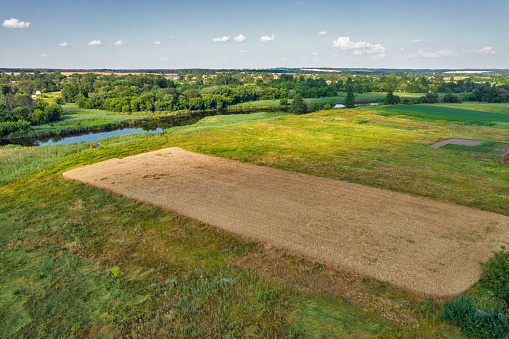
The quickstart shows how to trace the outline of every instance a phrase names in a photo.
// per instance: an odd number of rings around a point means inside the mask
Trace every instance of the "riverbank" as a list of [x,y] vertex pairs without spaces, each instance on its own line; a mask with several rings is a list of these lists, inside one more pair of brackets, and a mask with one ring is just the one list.
[[39,126],[34,126],[32,130],[20,137],[4,139],[0,140],[0,145],[13,144],[18,144],[28,146],[36,144],[38,140],[46,138],[75,136],[87,134],[93,132],[108,132],[131,127],[145,127],[149,130],[159,128],[167,128],[192,124],[207,116],[230,114],[248,114],[265,111],[274,112],[282,109],[279,107],[267,107],[263,106],[251,107],[246,107],[232,106],[222,110],[208,110],[192,111],[186,110],[171,112],[166,111],[148,112],[121,113],[90,109],[85,109],[79,108],[74,105],[69,105],[64,107],[64,113],[59,121]]

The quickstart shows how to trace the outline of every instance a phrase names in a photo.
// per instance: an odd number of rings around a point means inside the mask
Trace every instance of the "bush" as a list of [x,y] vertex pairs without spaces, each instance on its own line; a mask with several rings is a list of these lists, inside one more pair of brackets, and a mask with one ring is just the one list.
[[502,300],[509,305],[509,253],[503,245],[499,252],[491,252],[495,255],[485,263],[481,263],[482,271],[480,282],[480,285],[491,291],[494,295]]
[[504,163],[509,165],[509,151],[508,153],[504,154],[502,158],[502,160]]
[[443,304],[443,312],[441,318],[445,320],[450,320],[460,327],[465,334],[470,338],[487,338],[500,339],[505,338],[509,331],[509,318],[505,315],[498,313],[487,313],[477,310],[472,299],[462,296],[459,298]]
[[118,279],[122,277],[124,274],[124,272],[117,266],[111,269],[111,275],[114,279]]

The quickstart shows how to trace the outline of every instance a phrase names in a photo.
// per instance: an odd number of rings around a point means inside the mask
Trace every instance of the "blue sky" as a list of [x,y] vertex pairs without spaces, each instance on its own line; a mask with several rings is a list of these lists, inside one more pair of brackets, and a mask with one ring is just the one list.
[[142,1],[122,0],[85,1],[67,0],[0,0],[0,67],[91,68],[131,69],[176,68],[241,68],[308,67],[425,68],[509,68],[509,43],[507,37],[509,30],[509,0],[461,1],[457,0],[395,1],[352,0],[348,1],[316,0],[293,1],[287,0],[206,1],[198,0],[177,1],[149,0]]

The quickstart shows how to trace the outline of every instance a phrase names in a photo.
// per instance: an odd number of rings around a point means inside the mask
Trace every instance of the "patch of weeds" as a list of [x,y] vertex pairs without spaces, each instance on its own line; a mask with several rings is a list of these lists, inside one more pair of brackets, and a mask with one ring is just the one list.
[[390,322],[339,301],[336,301],[325,298],[316,297],[308,301],[301,303],[292,314],[291,318],[299,330],[303,331],[307,337],[314,338],[369,338],[376,337],[394,328]]
[[112,268],[110,273],[111,275],[114,279],[118,279],[122,277],[125,273],[117,266],[113,268]]
[[369,122],[368,120],[360,119],[356,120],[354,120],[353,123],[358,124],[365,124]]
[[496,312],[490,313],[481,311],[476,308],[472,298],[461,296],[460,298],[444,303],[443,308],[442,319],[451,321],[458,325],[469,338],[503,339],[509,334],[509,316]]
[[501,300],[507,305],[509,305],[509,253],[503,245],[500,251],[496,252],[492,252],[493,256],[485,263],[481,263],[482,271],[481,277],[479,284],[493,293],[495,297],[499,298]]
[[417,304],[413,306],[413,308],[421,317],[425,319],[429,319],[431,316],[437,312],[437,307],[434,305],[432,300],[426,298],[421,301]]

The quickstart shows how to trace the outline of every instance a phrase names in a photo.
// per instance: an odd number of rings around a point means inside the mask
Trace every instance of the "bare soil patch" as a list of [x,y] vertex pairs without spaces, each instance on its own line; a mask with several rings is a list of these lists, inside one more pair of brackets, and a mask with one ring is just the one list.
[[169,211],[201,221],[231,233],[276,247],[304,257],[355,272],[429,295],[440,297],[461,294],[479,279],[480,271],[479,261],[484,261],[502,245],[509,245],[509,217],[424,198],[345,182],[248,164],[194,153],[178,148],[168,148],[121,159],[112,159],[66,172],[62,175],[67,179],[78,180],[135,200],[159,206]]
[[464,139],[448,139],[432,145],[429,146],[431,147],[438,148],[444,146],[448,144],[460,145],[469,146],[475,146],[482,143],[483,141],[470,140]]

